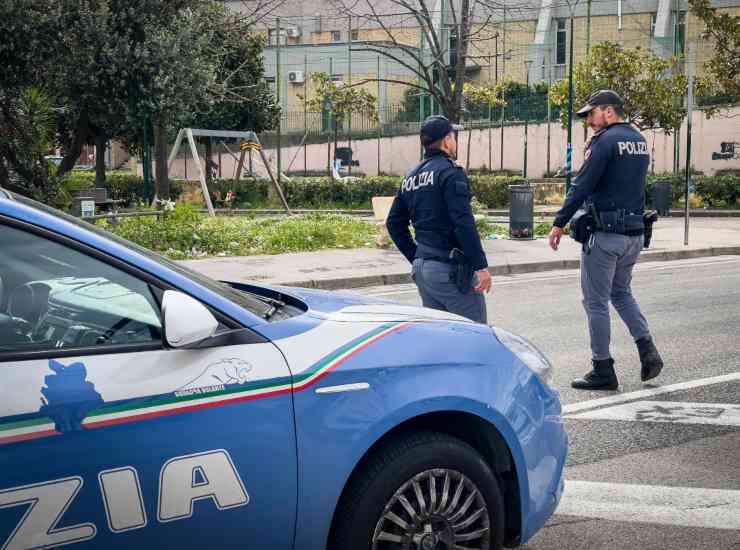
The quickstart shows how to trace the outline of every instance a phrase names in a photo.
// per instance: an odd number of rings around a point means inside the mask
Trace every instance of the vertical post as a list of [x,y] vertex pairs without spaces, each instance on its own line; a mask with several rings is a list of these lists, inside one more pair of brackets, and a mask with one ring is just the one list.
[[689,218],[690,210],[689,206],[691,154],[692,122],[692,117],[694,97],[693,96],[694,72],[694,45],[692,44],[689,51],[689,61],[687,69],[689,74],[687,102],[687,122],[685,184],[685,228],[684,245],[689,245]]
[[151,185],[151,163],[149,137],[149,118],[145,113],[144,118],[144,130],[143,151],[142,162],[143,174],[144,194],[147,199],[150,197]]
[[546,163],[546,172],[549,176],[551,169],[550,160],[551,162],[551,154],[550,150],[551,146],[551,109],[550,92],[552,84],[552,64],[551,51],[548,47],[547,51],[548,67],[548,90],[546,98],[547,104],[547,140]]
[[[504,2],[503,11],[502,42],[502,77],[505,82],[506,74],[506,6]],[[500,130],[501,135],[500,144],[500,170],[503,171],[504,167],[504,130],[505,106],[502,105],[501,109]],[[504,98],[505,91],[502,95],[502,100],[506,99]]]
[[[303,104],[304,110],[304,132],[307,136],[309,130],[308,129],[308,115],[307,106],[308,84],[308,67],[307,54],[304,54],[304,100]],[[304,142],[304,176],[307,175],[307,144],[305,139]]]
[[530,103],[531,99],[530,88],[530,80],[529,73],[532,61],[531,59],[525,60],[526,76],[527,102],[527,109],[525,110],[524,139],[524,147],[523,170],[523,178],[527,180],[528,148],[528,123]]
[[[351,14],[348,18],[348,76],[347,81],[349,86],[351,87],[352,81],[352,18]],[[352,115],[351,111],[348,115],[348,146],[351,150],[352,130]],[[348,166],[348,174],[351,174],[351,161]]]
[[[424,35],[423,30],[420,26],[419,45],[419,72],[422,72],[424,61]],[[424,102],[425,96],[420,90],[418,94],[419,100],[419,123],[421,129],[424,119]],[[419,147],[419,160],[422,161],[424,150],[420,142]],[[431,104],[431,95],[430,93],[430,106]]]
[[378,96],[378,121],[377,144],[377,175],[380,175],[381,171],[381,149],[382,127],[382,116],[380,108],[381,88],[381,64],[380,55],[377,58],[377,73],[376,71],[378,90],[377,88]]
[[[587,0],[587,18],[586,25],[587,23],[586,36],[586,56],[588,57],[590,51],[591,29],[591,6],[592,0]],[[620,28],[621,30],[621,23]]]
[[[324,115],[324,112],[328,113],[327,136],[327,172],[329,177],[332,177],[331,156],[331,135],[332,113],[330,110],[330,105],[325,100],[322,111],[322,120]],[[331,81],[333,73],[333,58],[329,56],[329,76]],[[323,127],[323,121],[322,124]]]
[[[679,9],[680,5],[680,0],[674,0],[673,4],[674,6],[673,45],[673,56],[677,57],[679,53],[678,35],[679,25],[679,17],[680,13]],[[681,126],[680,124],[674,133],[674,173],[679,173],[680,167],[680,132]]]
[[566,158],[566,193],[569,191],[572,178],[572,161],[573,145],[572,141],[573,107],[573,62],[574,40],[574,20],[573,11],[571,8],[570,21],[569,68],[568,85],[568,126]]
[[277,41],[276,54],[276,100],[280,111],[279,115],[276,135],[277,157],[277,178],[278,186],[281,181],[282,168],[281,149],[281,135],[282,115],[281,92],[281,47],[281,30],[280,17],[276,17],[276,37]]

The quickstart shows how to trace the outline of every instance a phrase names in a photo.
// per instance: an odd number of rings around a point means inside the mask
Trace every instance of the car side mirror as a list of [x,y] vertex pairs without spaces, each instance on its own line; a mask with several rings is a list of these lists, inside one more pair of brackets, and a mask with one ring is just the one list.
[[164,321],[164,332],[167,343],[174,348],[182,348],[196,344],[213,336],[219,325],[218,321],[207,307],[197,300],[183,293],[177,291],[167,290],[163,293],[162,304],[162,314]]

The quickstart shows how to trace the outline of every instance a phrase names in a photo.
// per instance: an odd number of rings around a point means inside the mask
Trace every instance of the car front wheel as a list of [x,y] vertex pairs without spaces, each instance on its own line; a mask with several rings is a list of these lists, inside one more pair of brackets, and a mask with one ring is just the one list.
[[504,516],[501,492],[496,478],[482,456],[467,443],[450,436],[433,432],[422,432],[393,438],[380,447],[356,474],[342,499],[336,520],[331,550],[497,550],[502,547]]

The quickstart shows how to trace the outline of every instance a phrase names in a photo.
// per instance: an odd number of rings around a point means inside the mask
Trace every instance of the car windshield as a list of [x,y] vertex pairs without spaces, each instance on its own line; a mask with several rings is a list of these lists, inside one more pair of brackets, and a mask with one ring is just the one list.
[[254,294],[245,293],[174,262],[159,254],[109,232],[94,224],[72,216],[53,208],[12,192],[13,199],[21,203],[61,219],[123,246],[154,261],[163,265],[169,269],[192,280],[198,284],[230,300],[259,316],[263,317],[266,309],[271,309],[271,305],[266,306],[264,301],[259,300]]

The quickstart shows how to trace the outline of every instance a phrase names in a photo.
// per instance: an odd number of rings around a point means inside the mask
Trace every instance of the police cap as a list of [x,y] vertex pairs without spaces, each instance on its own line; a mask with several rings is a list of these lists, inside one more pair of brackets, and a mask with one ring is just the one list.
[[445,116],[439,115],[435,115],[427,118],[423,123],[420,130],[421,142],[426,145],[431,144],[442,139],[452,132],[458,132],[464,128],[460,125],[451,123]]
[[587,117],[589,112],[598,106],[606,106],[611,105],[621,107],[624,105],[622,98],[617,93],[612,90],[604,89],[606,90],[599,90],[591,94],[585,106],[578,111],[577,112],[577,116],[581,118]]

